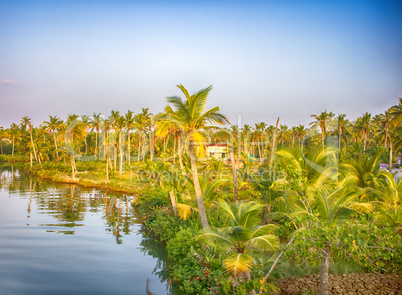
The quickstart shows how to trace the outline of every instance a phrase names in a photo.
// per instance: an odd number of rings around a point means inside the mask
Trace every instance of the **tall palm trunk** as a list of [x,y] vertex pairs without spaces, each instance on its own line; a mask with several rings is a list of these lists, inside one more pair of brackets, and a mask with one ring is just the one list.
[[278,127],[279,121],[280,118],[278,117],[276,124],[275,130],[274,130],[272,143],[271,152],[270,163],[270,167],[272,167],[273,163],[275,149],[276,141],[276,135]]
[[85,134],[84,138],[85,144],[85,157],[87,155],[87,151],[88,147],[87,142],[87,137]]
[[95,142],[95,151],[94,153],[95,157],[98,157],[97,150],[98,152],[98,131],[96,131],[95,134],[96,139]]
[[39,162],[38,159],[38,158],[35,147],[32,134],[32,126],[30,123],[29,127],[30,135],[31,143],[33,148],[34,156],[36,161]]
[[106,178],[108,182],[109,180],[109,156],[108,139],[108,135],[106,132],[105,147],[105,155],[104,153],[106,160]]
[[393,145],[391,139],[389,142],[389,170],[392,174],[392,170],[393,154]]
[[114,147],[113,163],[114,167],[114,171],[117,171],[117,142],[114,142],[113,149]]
[[53,131],[53,136],[55,145],[56,153],[56,155],[57,159],[59,156],[58,157],[58,153],[57,149],[58,149],[56,137],[54,129]]
[[200,217],[203,229],[205,229],[209,227],[209,225],[205,208],[201,189],[198,177],[198,173],[196,163],[195,152],[193,143],[190,143],[190,159],[192,172],[193,176],[193,180],[195,192],[196,195],[199,212]]
[[128,134],[127,139],[128,140],[127,145],[127,160],[129,167],[131,163],[131,145],[130,130],[128,130]]
[[142,160],[145,161],[146,151],[146,144],[145,135],[145,131],[143,135],[142,134],[143,138],[142,143],[143,141],[142,150]]
[[150,160],[153,161],[154,153],[154,140],[152,130],[152,124],[150,124],[149,127],[149,134],[150,150]]
[[340,127],[339,132],[339,153],[341,150],[341,146],[342,134],[342,130]]
[[175,136],[173,136],[173,165],[177,164],[176,163],[176,143]]
[[366,134],[364,132],[363,137],[363,152],[367,151],[366,150],[366,140],[367,142],[366,138]]
[[237,179],[236,162],[234,150],[234,147],[232,147],[231,152],[231,156],[230,156],[232,160],[231,162],[233,178],[233,182],[234,188],[233,187],[234,193],[234,197],[236,204],[238,201],[238,186]]
[[108,134],[106,130],[105,131],[104,140],[103,149],[104,147],[103,159],[107,158],[106,157],[107,142],[108,138]]
[[74,155],[70,155],[69,157],[70,161],[70,163],[72,171],[72,178],[74,181],[75,177],[75,173],[76,169],[75,164]]
[[330,243],[327,241],[325,244],[325,249],[323,252],[323,257],[321,269],[320,274],[319,290],[318,294],[321,295],[328,295],[329,293],[328,289],[329,285],[328,278],[329,265],[330,251]]
[[183,172],[184,171],[184,167],[182,159],[182,153],[183,149],[182,142],[180,136],[178,138],[178,148],[179,162],[180,168]]
[[124,155],[123,154],[122,141],[122,137],[121,135],[122,131],[120,131],[119,134],[119,154],[120,158],[119,165],[119,175],[123,174],[122,173],[123,167],[123,159]]
[[322,147],[324,150],[325,146],[325,132],[326,134],[325,129],[325,125],[321,124],[321,141]]
[[177,206],[176,198],[174,192],[173,187],[169,193],[173,209],[175,217],[176,216],[178,215]]
[[137,155],[137,162],[141,161],[140,160],[141,148],[141,137],[139,134],[138,138],[138,142]]

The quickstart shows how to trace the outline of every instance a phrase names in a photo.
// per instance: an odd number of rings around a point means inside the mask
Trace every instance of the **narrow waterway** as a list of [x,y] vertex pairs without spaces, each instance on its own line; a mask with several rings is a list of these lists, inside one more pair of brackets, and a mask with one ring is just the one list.
[[147,290],[153,294],[168,294],[168,288],[163,272],[163,250],[141,233],[141,227],[137,222],[131,204],[133,197],[121,194],[107,193],[77,186],[51,183],[21,175],[15,167],[0,167],[0,294],[147,294]]

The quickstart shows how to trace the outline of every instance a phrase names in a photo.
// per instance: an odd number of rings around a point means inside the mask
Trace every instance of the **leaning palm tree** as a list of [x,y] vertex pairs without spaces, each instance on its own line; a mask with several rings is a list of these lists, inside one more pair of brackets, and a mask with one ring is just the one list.
[[34,143],[32,134],[32,130],[33,128],[32,123],[30,118],[26,116],[24,116],[21,120],[21,125],[26,127],[27,125],[29,128],[31,143],[33,149],[35,160],[40,163],[40,160],[37,154]]
[[168,103],[170,103],[177,112],[162,114],[158,116],[158,120],[170,120],[175,122],[179,126],[190,142],[190,158],[194,187],[201,221],[203,228],[208,228],[209,226],[201,189],[198,177],[198,173],[196,163],[195,143],[203,138],[202,137],[201,130],[206,127],[207,123],[214,123],[222,125],[228,122],[227,118],[219,112],[219,107],[215,107],[206,111],[205,110],[208,95],[212,88],[212,85],[206,88],[201,90],[191,96],[182,84],[176,86],[182,91],[186,98],[184,101],[179,97],[175,96],[167,98]]

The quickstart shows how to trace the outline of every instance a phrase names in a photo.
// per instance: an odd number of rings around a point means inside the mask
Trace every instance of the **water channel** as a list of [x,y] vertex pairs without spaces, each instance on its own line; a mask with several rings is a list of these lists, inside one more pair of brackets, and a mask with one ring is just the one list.
[[0,167],[0,294],[125,294],[161,294],[169,294],[169,287],[163,273],[164,250],[141,232],[141,227],[137,222],[131,204],[133,197],[121,194],[104,192],[93,189],[83,188],[75,185],[57,184],[25,176],[14,167]]

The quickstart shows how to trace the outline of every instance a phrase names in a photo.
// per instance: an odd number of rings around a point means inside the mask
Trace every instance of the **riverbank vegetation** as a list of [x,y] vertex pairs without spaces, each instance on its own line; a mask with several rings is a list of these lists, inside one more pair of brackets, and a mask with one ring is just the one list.
[[26,168],[41,178],[125,192],[136,196],[133,205],[149,236],[166,246],[170,262],[165,266],[174,285],[176,293],[209,294],[217,293],[230,294],[268,293],[275,289],[275,279],[320,273],[319,294],[328,294],[328,273],[376,272],[383,273],[400,272],[402,263],[402,212],[401,201],[402,187],[400,167],[402,128],[402,99],[382,114],[374,115],[366,113],[352,122],[343,114],[336,115],[328,111],[312,115],[310,125],[289,127],[284,125],[269,126],[263,122],[250,126],[231,125],[217,107],[205,109],[210,87],[191,95],[183,86],[179,85],[184,97],[168,97],[166,107],[161,113],[153,115],[144,107],[139,113],[112,111],[110,116],[92,115],[69,115],[65,121],[52,115],[38,127],[33,126],[29,117],[0,130],[1,142],[0,161],[25,161]]

